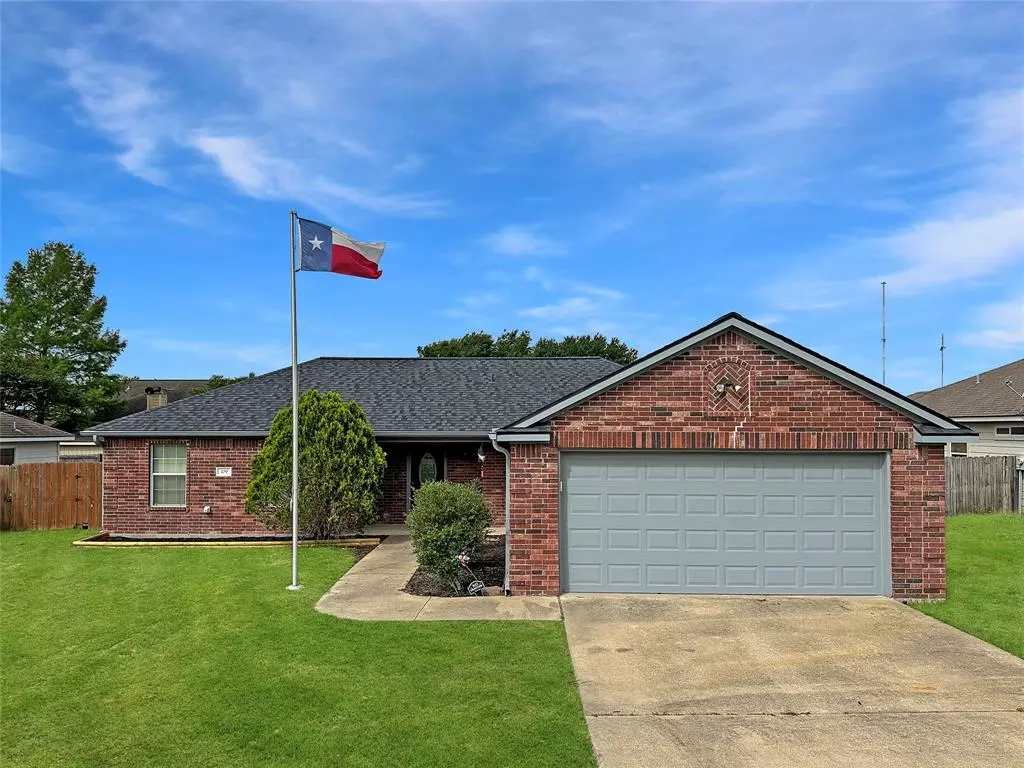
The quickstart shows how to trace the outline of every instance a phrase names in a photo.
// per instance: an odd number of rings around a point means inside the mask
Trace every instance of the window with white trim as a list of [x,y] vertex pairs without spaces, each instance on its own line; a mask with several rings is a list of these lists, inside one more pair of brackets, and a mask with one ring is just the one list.
[[958,443],[950,443],[950,454],[953,456],[968,456],[968,446],[966,442]]
[[186,445],[182,443],[157,443],[151,445],[151,482],[150,505],[156,507],[186,507]]
[[1024,437],[1024,424],[1021,425],[999,426],[995,428],[995,435],[999,438],[1009,438]]

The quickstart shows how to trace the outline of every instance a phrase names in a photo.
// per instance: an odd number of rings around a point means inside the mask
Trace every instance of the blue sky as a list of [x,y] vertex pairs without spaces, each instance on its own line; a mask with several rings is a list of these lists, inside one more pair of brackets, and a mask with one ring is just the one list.
[[946,333],[947,382],[1022,356],[1024,340],[1024,4],[561,4],[6,3],[2,4],[2,243],[4,267],[47,239],[73,240],[98,266],[110,323],[129,343],[115,370],[144,377],[198,377],[274,369],[289,363],[287,212],[292,207],[363,239],[388,241],[381,281],[300,273],[300,355],[414,355],[416,345],[478,329],[530,328],[536,336],[603,331],[648,352],[730,310],[738,311],[871,376],[880,376],[880,279],[889,280],[888,383],[905,392],[939,385],[939,333]]

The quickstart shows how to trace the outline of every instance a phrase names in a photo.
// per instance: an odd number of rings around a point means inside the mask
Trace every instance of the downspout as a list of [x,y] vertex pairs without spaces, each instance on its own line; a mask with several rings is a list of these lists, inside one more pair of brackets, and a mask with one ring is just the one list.
[[496,432],[491,432],[489,436],[494,449],[505,456],[505,501],[504,505],[505,535],[505,557],[504,590],[506,596],[510,594],[510,510],[510,480],[511,458],[509,450],[499,445],[496,438]]

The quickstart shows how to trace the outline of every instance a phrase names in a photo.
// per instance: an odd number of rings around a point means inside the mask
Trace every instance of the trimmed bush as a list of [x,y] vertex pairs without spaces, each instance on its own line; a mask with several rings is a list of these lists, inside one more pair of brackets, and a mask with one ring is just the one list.
[[459,569],[454,557],[463,549],[473,549],[482,544],[491,521],[491,513],[479,488],[472,484],[464,484],[442,481],[425,484],[414,494],[413,505],[406,521],[411,533],[412,542],[421,570],[447,581],[456,581]]
[[[353,402],[346,402],[340,395],[309,390],[299,399],[299,534],[305,538],[324,539],[359,531],[379,518],[378,506],[386,460],[361,407]],[[291,407],[278,411],[260,452],[253,457],[245,502],[245,510],[271,529],[285,530],[291,527],[292,429]]]

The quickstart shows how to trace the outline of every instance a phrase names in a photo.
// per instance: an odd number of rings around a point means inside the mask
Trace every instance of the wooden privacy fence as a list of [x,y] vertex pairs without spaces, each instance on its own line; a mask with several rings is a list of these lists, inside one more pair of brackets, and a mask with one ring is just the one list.
[[102,464],[89,462],[62,462],[0,466],[0,530],[41,530],[73,528],[87,524],[91,528],[100,528],[101,522]]
[[986,512],[1020,512],[1021,473],[1018,469],[1017,458],[1013,456],[964,456],[966,457],[946,457],[946,507],[948,515],[953,515]]

